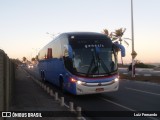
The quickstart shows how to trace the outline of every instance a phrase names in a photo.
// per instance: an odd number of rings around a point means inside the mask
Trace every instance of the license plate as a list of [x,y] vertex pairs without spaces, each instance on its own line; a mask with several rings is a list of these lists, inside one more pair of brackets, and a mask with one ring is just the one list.
[[97,87],[96,92],[100,92],[104,91],[104,88],[98,88]]

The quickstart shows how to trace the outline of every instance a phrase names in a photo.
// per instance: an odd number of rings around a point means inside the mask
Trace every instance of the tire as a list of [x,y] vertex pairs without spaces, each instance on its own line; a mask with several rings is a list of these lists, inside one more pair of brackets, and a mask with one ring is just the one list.
[[59,84],[60,90],[63,92],[61,93],[65,93],[64,84],[63,78],[61,76],[59,80]]
[[41,80],[44,82],[46,82],[44,71],[42,71],[41,76]]

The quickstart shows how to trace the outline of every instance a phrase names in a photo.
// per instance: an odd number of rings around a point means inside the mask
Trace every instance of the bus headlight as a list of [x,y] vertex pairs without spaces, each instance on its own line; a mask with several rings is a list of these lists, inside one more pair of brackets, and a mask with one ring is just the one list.
[[115,78],[115,82],[118,82],[120,80],[117,78]]
[[83,84],[85,84],[85,82],[79,81],[76,82],[80,85]]
[[82,81],[77,81],[78,84],[82,84]]

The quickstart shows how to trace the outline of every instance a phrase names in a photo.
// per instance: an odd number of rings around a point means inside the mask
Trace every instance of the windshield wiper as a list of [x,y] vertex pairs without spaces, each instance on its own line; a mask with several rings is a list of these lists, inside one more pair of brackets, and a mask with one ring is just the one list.
[[91,65],[90,63],[89,68],[87,72],[86,76],[88,76],[90,71],[92,67],[92,65],[94,62],[94,55],[91,61]]
[[[93,64],[97,65],[96,64],[97,59],[96,61],[94,54],[92,52],[92,57],[91,64],[90,62],[89,68],[87,72],[86,76],[88,76],[90,72],[93,65]],[[94,71],[94,73],[98,70],[96,70],[98,66],[95,66],[93,70],[92,69],[92,74]]]
[[[98,69],[98,75],[99,73],[99,65],[101,65],[103,69],[106,73],[109,73],[109,69],[108,68],[105,64],[103,60],[100,58],[99,53],[96,54],[97,62],[97,67],[96,65],[95,69]],[[96,72],[96,71],[95,70],[95,72]]]
[[100,58],[99,57],[100,64],[101,62],[102,67],[106,73],[109,73],[109,70],[107,66],[105,65],[104,61]]
[[[110,71],[102,59],[100,58],[98,52],[96,55],[92,54],[93,57],[89,66],[89,68],[87,72],[87,75],[85,76],[88,76],[91,70],[91,73],[96,73],[98,70],[98,75],[99,73],[99,66],[101,65],[104,71],[105,71],[108,75]],[[93,68],[93,63],[94,64],[95,64],[93,69],[92,66]]]

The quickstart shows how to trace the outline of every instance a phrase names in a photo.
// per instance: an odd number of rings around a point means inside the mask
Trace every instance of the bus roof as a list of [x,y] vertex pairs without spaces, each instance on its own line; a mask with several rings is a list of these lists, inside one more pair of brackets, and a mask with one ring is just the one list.
[[74,36],[102,36],[106,37],[107,36],[101,33],[91,32],[65,32],[67,33],[62,33],[61,35]]
[[40,50],[40,51],[47,46],[53,41],[58,38],[62,36],[71,37],[69,36],[82,37],[96,37],[107,38],[109,40],[111,39],[107,37],[105,34],[93,32],[65,32],[67,33],[62,33],[60,34],[51,41]]

